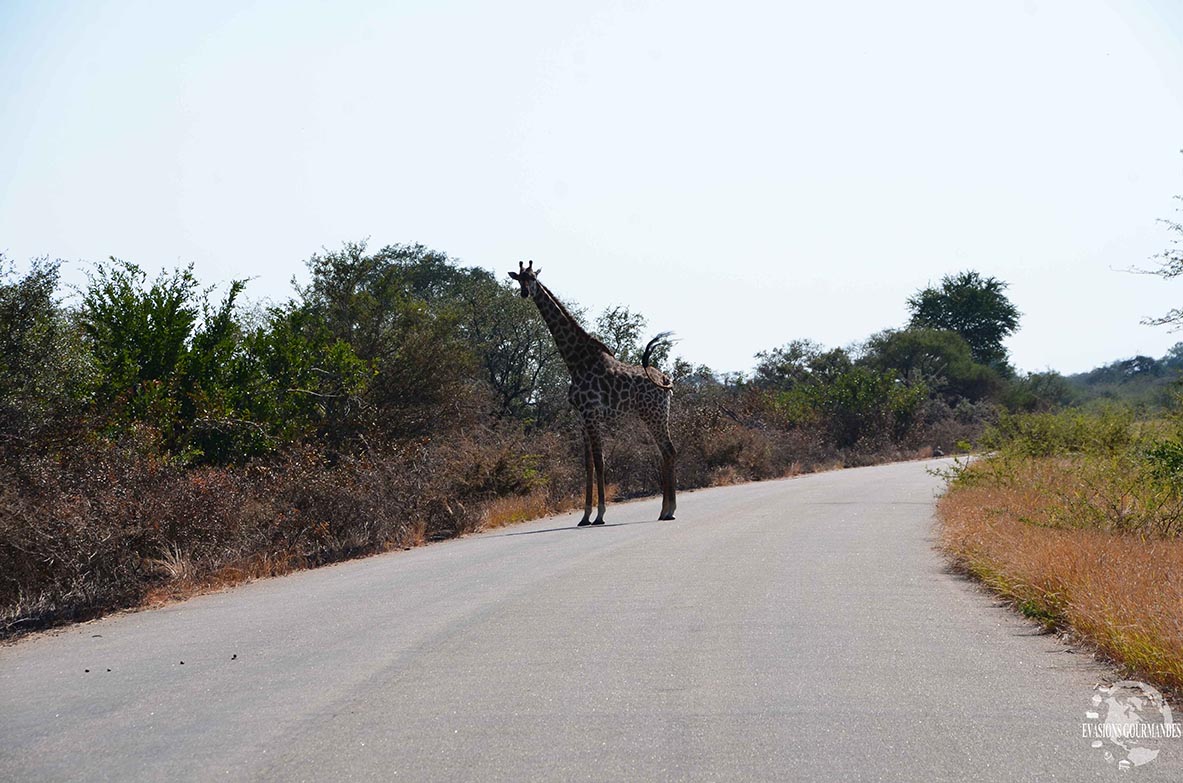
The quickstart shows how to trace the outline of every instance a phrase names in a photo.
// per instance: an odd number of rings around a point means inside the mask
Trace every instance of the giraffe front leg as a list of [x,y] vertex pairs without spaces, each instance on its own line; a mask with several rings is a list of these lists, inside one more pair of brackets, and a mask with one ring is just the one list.
[[604,518],[606,505],[605,498],[605,487],[604,466],[602,450],[602,441],[598,428],[592,427],[589,431],[589,438],[596,478],[598,497],[598,512],[596,518],[591,524],[596,525],[604,524]]
[[593,496],[594,464],[590,436],[585,427],[584,437],[585,473],[585,504],[584,513],[582,518],[578,525],[581,526],[590,525],[591,519]]

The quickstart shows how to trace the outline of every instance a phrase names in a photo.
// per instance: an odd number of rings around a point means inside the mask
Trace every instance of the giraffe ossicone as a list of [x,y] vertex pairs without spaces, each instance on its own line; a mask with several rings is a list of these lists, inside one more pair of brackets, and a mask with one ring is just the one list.
[[[537,279],[542,268],[535,269],[531,259],[527,265],[519,261],[519,271],[508,274],[520,284],[522,298],[533,298],[572,377],[567,399],[582,417],[586,481],[584,516],[578,525],[603,524],[606,503],[602,440],[608,428],[627,414],[635,415],[643,422],[658,444],[662,462],[660,473],[663,499],[659,520],[673,520],[676,506],[674,467],[677,454],[669,434],[669,416],[672,393],[672,379],[649,364],[654,348],[668,341],[670,333],[665,331],[652,339],[645,348],[640,366],[620,361],[607,346],[586,331],[554,295]],[[597,516],[592,520],[593,482],[598,493]]]

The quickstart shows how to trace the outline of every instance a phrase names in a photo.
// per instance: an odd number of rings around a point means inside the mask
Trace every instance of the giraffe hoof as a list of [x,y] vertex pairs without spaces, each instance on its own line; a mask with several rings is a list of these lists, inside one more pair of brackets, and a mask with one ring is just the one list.
[[601,525],[605,524],[604,520],[602,519],[598,519],[591,523],[593,525]]
[[591,524],[591,521],[588,519],[584,519],[579,522],[577,526],[587,526]]

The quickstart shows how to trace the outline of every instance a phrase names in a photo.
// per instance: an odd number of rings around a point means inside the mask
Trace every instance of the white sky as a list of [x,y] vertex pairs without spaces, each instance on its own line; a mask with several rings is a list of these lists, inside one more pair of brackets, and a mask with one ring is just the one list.
[[282,299],[311,252],[368,236],[372,246],[419,241],[468,263],[504,272],[533,257],[553,290],[593,310],[620,303],[646,314],[652,330],[674,329],[685,357],[722,371],[749,369],[755,352],[801,337],[840,346],[906,321],[905,298],[945,274],[969,268],[1005,279],[1024,320],[1009,344],[1017,367],[1073,372],[1137,353],[1160,355],[1183,335],[1140,325],[1140,318],[1183,304],[1183,283],[1119,272],[1166,248],[1171,235],[1154,219],[1171,216],[1183,183],[1183,1],[1036,0],[713,3],[667,2],[20,2],[0,0],[0,249],[19,264],[41,254],[69,260],[68,281],[83,280],[84,261],[116,255],[152,269],[191,262],[205,283],[252,275],[251,296]]

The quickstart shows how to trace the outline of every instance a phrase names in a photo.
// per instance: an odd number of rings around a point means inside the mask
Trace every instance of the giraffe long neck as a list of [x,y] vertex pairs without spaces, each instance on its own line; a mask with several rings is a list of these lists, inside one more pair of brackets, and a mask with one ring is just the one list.
[[533,299],[554,339],[559,352],[568,368],[572,373],[585,367],[603,353],[612,355],[612,351],[599,340],[587,333],[573,316],[546,287],[539,282]]

